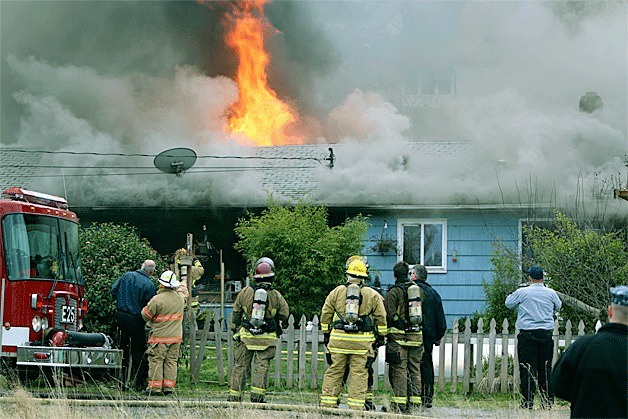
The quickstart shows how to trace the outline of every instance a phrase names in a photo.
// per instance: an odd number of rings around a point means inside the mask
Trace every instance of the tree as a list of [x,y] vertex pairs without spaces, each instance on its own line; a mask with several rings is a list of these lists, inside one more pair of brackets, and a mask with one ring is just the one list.
[[144,260],[151,259],[157,263],[157,273],[167,267],[165,260],[152,248],[148,240],[140,238],[135,229],[127,225],[118,225],[111,223],[96,223],[80,230],[79,237],[83,275],[86,281],[86,296],[90,305],[85,320],[86,329],[115,336],[117,318],[115,301],[110,294],[110,288],[117,279],[127,271],[139,269]]
[[508,309],[505,305],[506,296],[513,292],[524,280],[523,276],[519,268],[519,259],[515,254],[514,249],[505,245],[501,242],[497,242],[493,244],[494,250],[491,260],[494,269],[492,282],[484,282],[483,285],[487,299],[487,308],[482,316],[485,320],[486,325],[493,317],[500,326],[503,322],[504,318],[508,319],[509,325],[514,325],[516,320],[517,315],[515,311]]
[[[563,302],[561,318],[577,322],[582,319],[590,329],[599,317],[604,317],[605,309],[609,302],[609,287],[628,283],[628,244],[621,238],[622,231],[606,232],[602,230],[581,228],[571,219],[559,211],[554,213],[554,229],[547,229],[532,225],[522,227],[530,250],[522,258],[516,250],[501,243],[494,243],[495,253],[491,260],[494,267],[493,282],[484,284],[489,306],[483,316],[488,319],[494,317],[499,324],[505,318],[509,318],[509,324],[516,319],[516,313],[506,309],[504,303],[506,296],[516,289],[519,284],[527,280],[526,270],[533,265],[539,265],[545,270],[545,283],[558,292]],[[524,274],[519,268],[523,266]]]
[[367,226],[366,218],[360,216],[347,220],[343,226],[328,227],[328,210],[322,206],[299,203],[293,207],[281,206],[271,201],[260,216],[249,214],[247,219],[240,219],[234,229],[239,239],[234,248],[240,251],[247,262],[252,266],[259,257],[266,256],[272,258],[276,267],[274,285],[284,296],[290,306],[290,311],[298,320],[303,313],[309,318],[315,314],[319,314],[325,298],[332,289],[346,280],[344,272],[346,259],[353,254],[360,254],[363,246],[362,239],[366,232]]
[[[552,231],[533,226],[524,226],[524,230],[527,235],[532,256],[537,264],[543,267],[546,273],[546,282],[553,288],[571,298],[601,311],[603,317],[610,298],[609,287],[628,283],[628,245],[622,240],[619,232],[605,232],[600,230],[582,229],[571,219],[560,212],[555,212],[556,227]],[[567,301],[561,317],[590,322],[596,319],[590,311],[582,309],[582,304],[575,305],[576,301]]]

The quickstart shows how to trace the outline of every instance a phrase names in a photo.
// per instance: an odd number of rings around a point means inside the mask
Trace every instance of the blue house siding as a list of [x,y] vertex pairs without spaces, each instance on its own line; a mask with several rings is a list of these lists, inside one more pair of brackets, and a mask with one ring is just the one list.
[[[486,308],[486,297],[482,283],[492,281],[492,265],[490,260],[493,254],[493,245],[497,240],[517,248],[519,240],[519,220],[524,215],[516,211],[455,209],[435,211],[417,210],[391,212],[369,216],[370,226],[366,234],[363,252],[368,258],[372,278],[378,277],[385,292],[394,282],[392,271],[394,265],[401,257],[392,252],[383,255],[372,250],[372,246],[382,235],[397,238],[398,219],[445,219],[447,224],[447,255],[446,272],[429,272],[428,281],[441,295],[449,327],[454,319],[472,315],[476,312],[483,312]],[[454,249],[456,253],[456,262],[452,261]]]

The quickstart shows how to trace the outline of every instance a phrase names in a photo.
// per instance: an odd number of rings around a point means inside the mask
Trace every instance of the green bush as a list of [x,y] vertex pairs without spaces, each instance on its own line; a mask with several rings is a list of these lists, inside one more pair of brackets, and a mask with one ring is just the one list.
[[115,336],[117,320],[115,300],[111,297],[110,292],[111,287],[118,278],[127,271],[139,269],[144,260],[151,259],[157,263],[157,273],[168,267],[165,260],[153,249],[148,241],[139,237],[135,229],[127,225],[118,225],[111,223],[96,223],[86,228],[81,228],[79,235],[82,269],[86,284],[86,294],[89,304],[88,312],[84,320],[85,327],[89,331],[96,331]]
[[234,230],[239,239],[235,246],[242,254],[251,267],[259,257],[266,256],[275,260],[276,274],[274,285],[285,297],[297,322],[304,313],[308,319],[315,314],[320,314],[320,310],[327,295],[334,287],[346,281],[344,272],[346,259],[353,254],[360,254],[363,247],[362,240],[367,228],[367,220],[360,216],[347,220],[343,226],[328,227],[328,212],[325,207],[306,204],[299,204],[293,207],[281,206],[272,202],[260,216],[250,215],[248,219],[239,220]]
[[516,289],[519,285],[525,281],[519,268],[518,259],[512,248],[506,246],[499,241],[494,244],[494,252],[491,261],[493,265],[493,282],[483,282],[483,286],[487,299],[487,307],[482,316],[484,319],[484,324],[488,326],[492,318],[494,318],[498,327],[502,325],[504,318],[508,319],[509,328],[514,328],[517,316],[516,310],[510,310],[505,305],[505,298]]

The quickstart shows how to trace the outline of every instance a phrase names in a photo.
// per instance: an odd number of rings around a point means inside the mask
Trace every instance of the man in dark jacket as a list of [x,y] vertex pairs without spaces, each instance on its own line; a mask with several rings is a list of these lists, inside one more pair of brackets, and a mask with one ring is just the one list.
[[611,297],[611,304],[608,308],[609,322],[600,328],[596,334],[577,338],[567,349],[555,366],[551,381],[551,385],[556,396],[571,402],[571,417],[624,418],[628,418],[628,290],[628,286],[619,286],[610,289]]
[[432,353],[434,344],[440,345],[440,342],[446,331],[446,320],[440,295],[427,282],[428,271],[423,265],[415,264],[411,271],[411,279],[425,292],[425,298],[422,304],[423,314],[423,338],[424,350],[420,367],[422,388],[422,399],[424,407],[431,408],[432,406],[434,390],[434,371]]
[[145,322],[141,314],[142,310],[156,293],[156,288],[150,277],[155,270],[155,262],[147,259],[138,270],[126,272],[112,286],[110,293],[116,300],[118,326],[120,331],[120,346],[123,351],[123,378],[126,383],[130,360],[131,364],[131,381],[135,380],[135,389],[140,392],[146,388],[148,372],[148,365],[144,356],[147,346],[147,341],[145,329]]

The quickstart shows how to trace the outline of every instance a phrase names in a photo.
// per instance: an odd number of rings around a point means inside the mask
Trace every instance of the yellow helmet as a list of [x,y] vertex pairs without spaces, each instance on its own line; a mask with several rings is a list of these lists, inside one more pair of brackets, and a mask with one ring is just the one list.
[[348,265],[346,270],[346,274],[355,277],[360,278],[364,278],[364,279],[368,278],[367,269],[367,265],[361,258],[357,258],[351,261],[350,261]]
[[367,264],[367,257],[359,255],[353,255],[348,258],[345,265],[345,269],[348,269],[349,266],[352,261],[356,260],[360,260],[366,264]]

